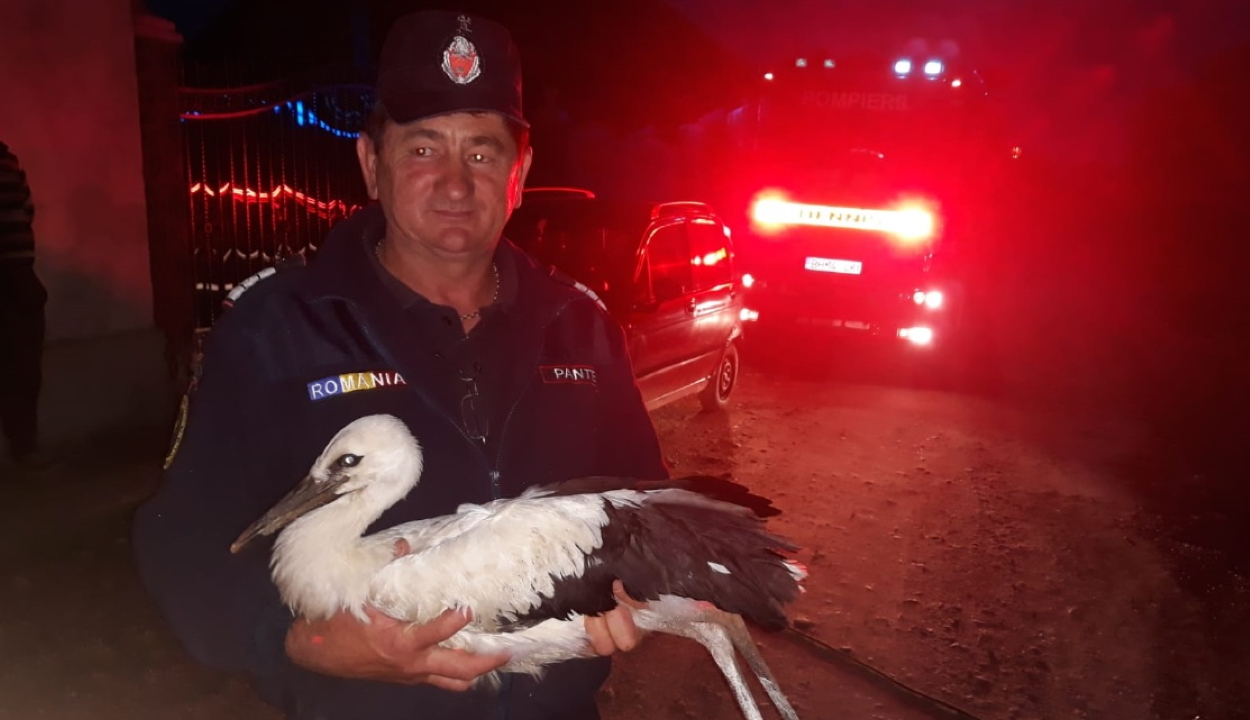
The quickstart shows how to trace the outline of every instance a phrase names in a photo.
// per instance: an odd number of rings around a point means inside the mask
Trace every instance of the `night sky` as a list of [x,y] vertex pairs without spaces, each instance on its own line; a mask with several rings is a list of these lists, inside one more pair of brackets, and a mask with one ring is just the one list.
[[[1250,4],[1242,0],[841,0],[795,0],[769,4],[754,0],[601,0],[590,4],[559,0],[527,3],[468,0],[457,7],[490,15],[512,27],[525,57],[527,88],[531,102],[549,86],[558,87],[560,102],[577,117],[626,127],[684,122],[730,101],[746,79],[815,47],[835,53],[869,49],[944,55],[960,54],[977,64],[1005,105],[1021,146],[1075,164],[1121,162],[1126,151],[1127,129],[1148,93],[1186,82],[1205,62],[1250,42]],[[175,20],[187,40],[186,57],[195,64],[229,61],[242,81],[254,81],[285,68],[347,62],[368,69],[391,19],[414,8],[446,4],[377,0],[364,3],[282,0],[147,0],[152,11]]]
[[[455,7],[494,18],[511,28],[523,56],[528,107],[534,107],[550,86],[557,88],[560,100],[576,119],[628,129],[652,123],[675,125],[728,102],[727,89],[749,81],[755,74],[732,52],[662,0],[603,0],[593,3],[552,0],[536,3],[512,3],[499,0],[466,0]],[[380,0],[352,4],[322,0],[252,0],[247,3],[229,0],[148,0],[153,11],[175,20],[185,39],[184,58],[189,66],[227,68],[228,77],[191,79],[194,84],[230,85],[261,81],[323,65],[349,63],[365,69],[375,59],[390,23],[402,14],[424,7],[448,7],[445,3]]]
[[1008,104],[1023,146],[1068,154],[1078,161],[1117,161],[1124,155],[1123,128],[1148,92],[1185,81],[1196,69],[1222,52],[1250,43],[1250,2],[1239,0],[908,0],[787,0],[782,11],[760,13],[760,0],[668,0],[701,27],[752,62],[764,64],[786,60],[805,44],[851,50],[871,47],[961,54],[975,62]]

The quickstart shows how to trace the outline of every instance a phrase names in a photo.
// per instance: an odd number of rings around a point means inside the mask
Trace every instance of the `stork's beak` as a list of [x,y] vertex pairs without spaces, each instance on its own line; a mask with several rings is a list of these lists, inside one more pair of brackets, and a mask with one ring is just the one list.
[[307,476],[290,492],[280,500],[258,520],[241,533],[231,546],[231,553],[236,553],[258,536],[268,536],[281,530],[300,517],[335,500],[340,496],[333,491],[349,476],[336,474],[326,478],[318,479],[312,475]]

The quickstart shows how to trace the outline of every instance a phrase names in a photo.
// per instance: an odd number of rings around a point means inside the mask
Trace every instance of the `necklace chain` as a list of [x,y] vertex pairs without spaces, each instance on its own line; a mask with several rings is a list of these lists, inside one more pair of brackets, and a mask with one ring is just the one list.
[[[500,276],[496,264],[492,262],[491,268],[494,281],[494,288],[491,300],[488,305],[494,304],[498,299],[500,288]],[[482,308],[469,313],[458,316],[461,321],[468,321],[479,317],[481,313]],[[374,248],[374,253],[379,262],[381,263],[380,249],[382,245],[383,239],[379,239]]]

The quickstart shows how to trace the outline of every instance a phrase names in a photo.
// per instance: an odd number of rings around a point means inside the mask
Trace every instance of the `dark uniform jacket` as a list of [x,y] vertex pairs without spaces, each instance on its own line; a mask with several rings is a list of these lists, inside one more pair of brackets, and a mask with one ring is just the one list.
[[[333,231],[313,263],[257,281],[216,324],[210,336],[201,377],[191,396],[184,436],[177,440],[160,491],[138,511],[133,539],[142,578],[179,639],[196,659],[211,666],[250,674],[258,691],[297,719],[358,720],[597,718],[593,695],[610,670],[606,659],[572,661],[552,667],[541,682],[511,675],[498,695],[338,679],[304,671],[287,660],[282,644],[291,620],[268,575],[269,539],[232,556],[228,549],[234,538],[304,476],[331,436],[351,421],[366,414],[391,413],[407,422],[424,451],[424,470],[417,487],[369,530],[453,512],[459,504],[517,495],[527,486],[597,473],[657,478],[667,476],[655,432],[633,379],[622,331],[592,297],[540,266],[510,243],[502,242],[495,256],[502,284],[499,302],[487,308],[470,337],[481,336],[474,355],[452,359],[457,343],[430,337],[439,317],[464,340],[451,309],[403,299],[371,253],[385,226],[376,205],[356,214]],[[487,431],[485,441],[470,437],[483,419],[465,419],[466,363],[481,373],[478,398]]]

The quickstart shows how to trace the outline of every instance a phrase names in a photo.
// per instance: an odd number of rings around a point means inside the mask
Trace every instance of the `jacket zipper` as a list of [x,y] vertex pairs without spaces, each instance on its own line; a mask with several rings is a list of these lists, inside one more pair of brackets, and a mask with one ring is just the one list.
[[[545,342],[538,347],[535,357],[531,362],[530,382],[526,383],[517,396],[509,410],[500,428],[499,442],[493,468],[490,473],[494,499],[500,499],[502,494],[502,479],[500,467],[506,446],[507,430],[518,406],[534,382],[532,378],[535,376],[545,346]],[[561,306],[542,327],[539,331],[544,338],[550,326],[562,313],[566,306]]]
[[[491,467],[490,459],[484,451],[483,444],[475,441],[452,416],[444,411],[439,405],[424,397],[424,393],[414,388],[417,393],[425,399],[427,405],[434,409],[436,413],[451,425],[470,447],[475,449],[479,458],[488,469]],[[373,333],[368,323],[362,321],[361,328],[364,334],[387,362],[397,369],[403,367],[392,354],[386,344],[381,342]],[[496,462],[496,469],[489,470],[492,495],[492,499],[499,499],[499,475]],[[359,313],[363,313],[360,307],[350,300],[344,300],[349,304]]]
[[[502,497],[502,479],[500,467],[506,446],[507,430],[518,406],[534,383],[534,378],[545,347],[544,343],[538,347],[535,357],[531,363],[530,381],[524,385],[511,406],[500,428],[499,442],[493,468],[490,472],[493,497],[497,500]],[[502,679],[496,716],[497,720],[508,720],[510,716],[510,707],[509,703],[515,675],[505,674]],[[544,337],[551,324],[564,311],[562,306],[540,330]]]
[[496,454],[494,466],[490,474],[494,499],[500,499],[502,495],[502,484],[500,467],[504,454],[506,431],[516,410],[532,383],[527,383],[521,391],[510,408],[500,429],[500,439]]

